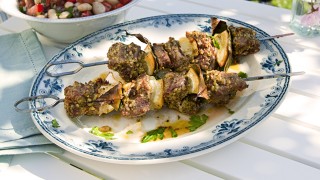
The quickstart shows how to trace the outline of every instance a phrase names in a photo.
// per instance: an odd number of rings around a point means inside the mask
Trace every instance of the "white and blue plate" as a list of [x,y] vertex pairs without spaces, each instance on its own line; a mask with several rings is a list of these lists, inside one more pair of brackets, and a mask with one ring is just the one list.
[[[145,117],[138,119],[128,119],[120,116],[117,111],[103,116],[85,116],[75,119],[69,119],[62,103],[52,109],[42,112],[31,112],[34,122],[39,129],[49,140],[68,151],[87,158],[113,163],[128,164],[146,164],[176,161],[185,159],[211,152],[235,141],[269,116],[281,103],[288,89],[290,77],[247,82],[250,87],[239,93],[225,108],[210,107],[201,112],[209,116],[207,123],[192,133],[188,133],[175,138],[171,138],[142,144],[139,139],[144,132],[160,125],[165,121],[173,121],[179,117],[188,119],[187,116],[165,108],[160,111],[148,113]],[[140,33],[146,37],[152,42],[167,42],[169,37],[179,38],[185,36],[186,31],[198,31],[211,32],[210,18],[214,15],[194,14],[175,14],[144,18],[107,27],[83,38],[70,45],[54,56],[49,62],[76,60],[88,63],[107,60],[106,55],[109,47],[116,42],[128,43],[132,42],[139,43],[135,38],[126,36],[124,30],[133,33]],[[290,67],[288,59],[283,49],[275,40],[261,41],[260,52],[242,58],[239,65],[231,67],[231,70],[237,72],[242,71],[251,76],[290,72]],[[84,82],[91,80],[108,71],[107,64],[83,69],[75,74],[56,78],[48,76],[44,67],[32,85],[30,96],[49,94],[64,98],[64,88],[70,85],[75,81]],[[116,133],[115,139],[109,140],[90,134],[89,130],[94,126],[102,126],[105,125],[111,126]],[[255,30],[258,37],[265,37],[269,36],[266,32],[252,25],[231,18],[215,16],[226,21],[229,25],[242,26]],[[70,70],[70,65],[57,66],[51,71],[58,72]],[[51,123],[55,119],[61,127],[54,128]],[[37,102],[33,102],[30,107],[35,107]],[[230,114],[227,109],[231,109],[234,113]],[[128,130],[134,133],[127,134]]]

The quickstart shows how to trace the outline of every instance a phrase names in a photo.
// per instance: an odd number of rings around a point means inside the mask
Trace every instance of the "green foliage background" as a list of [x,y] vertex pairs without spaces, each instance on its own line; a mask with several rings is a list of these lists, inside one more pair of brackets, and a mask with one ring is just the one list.
[[291,9],[292,5],[292,0],[249,0],[252,1],[262,3],[263,3],[279,7],[289,9]]

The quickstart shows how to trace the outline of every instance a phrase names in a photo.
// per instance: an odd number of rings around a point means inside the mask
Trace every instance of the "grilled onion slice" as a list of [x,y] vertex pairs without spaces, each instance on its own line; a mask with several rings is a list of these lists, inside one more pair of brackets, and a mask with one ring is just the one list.
[[228,58],[229,53],[228,48],[229,38],[229,34],[227,30],[224,31],[220,33],[218,33],[213,36],[213,41],[216,41],[213,43],[217,43],[218,44],[217,46],[219,47],[216,47],[217,51],[216,58],[217,56],[217,61],[220,67],[223,67],[225,64]]
[[156,80],[153,76],[150,76],[151,95],[150,98],[151,104],[151,108],[154,109],[161,109],[164,103],[163,96],[164,90],[163,84],[163,80],[161,79]]
[[188,56],[193,57],[191,58],[198,56],[198,54],[199,54],[197,45],[196,41],[191,38],[190,39],[186,37],[181,37],[179,40],[180,47],[183,53]]
[[101,89],[106,92],[102,92],[104,93],[95,101],[99,101],[102,102],[100,107],[99,108],[99,115],[103,114],[107,114],[112,111],[114,110],[118,110],[120,106],[122,95],[122,84],[120,83],[116,85],[109,89],[106,88],[108,87],[100,88]]
[[189,85],[189,90],[188,88],[189,93],[193,94],[197,94],[199,92],[199,88],[200,80],[198,75],[193,68],[190,68],[187,74],[186,75],[188,79]]
[[146,63],[147,67],[147,72],[146,70],[147,75],[153,75],[153,74],[155,70],[155,60],[152,50],[151,46],[148,44],[145,49],[144,51],[146,52],[145,58],[144,59]]

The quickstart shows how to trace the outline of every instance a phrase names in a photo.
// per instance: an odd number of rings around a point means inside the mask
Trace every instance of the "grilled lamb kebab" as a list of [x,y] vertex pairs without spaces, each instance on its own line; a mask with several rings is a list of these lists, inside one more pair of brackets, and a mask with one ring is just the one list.
[[[84,84],[76,82],[71,86],[65,87],[65,107],[67,114],[71,117],[75,117],[83,115],[97,115],[106,114],[114,110],[120,111],[121,115],[127,117],[137,117],[142,116],[151,110],[161,109],[165,103],[170,108],[186,114],[194,114],[198,113],[203,105],[209,103],[215,105],[222,105],[226,104],[235,96],[236,92],[245,89],[248,85],[235,73],[229,73],[219,72],[214,70],[209,72],[205,77],[204,81],[207,85],[204,90],[200,88],[200,82],[196,80],[194,73],[190,76],[190,69],[187,74],[176,72],[170,72],[165,75],[163,79],[156,80],[153,76],[145,75],[141,75],[135,80],[125,84],[111,85],[106,81],[101,78]],[[201,91],[208,91],[208,97],[200,96]]]
[[[161,70],[168,69],[179,72],[186,71],[189,67],[190,58],[183,53],[180,48],[179,42],[173,38],[169,38],[169,41],[165,43],[156,43],[151,47],[147,46],[145,51],[141,50],[141,47],[133,43],[127,45],[119,42],[116,43],[111,46],[108,51],[107,56],[109,60],[108,67],[110,69],[117,71],[122,79],[127,82],[129,82],[135,79],[142,74],[154,75],[155,71]],[[156,57],[157,61],[153,58]]]
[[[146,51],[141,50],[140,46],[136,45],[132,43],[128,45],[118,42],[112,45],[109,49],[107,54],[108,60],[109,58],[108,68],[117,71],[122,79],[127,82],[129,82],[135,79],[140,75],[145,73],[149,75],[153,75],[158,72],[164,70],[168,70],[176,72],[186,72],[189,68],[189,64],[200,64],[200,67],[204,70],[213,70],[215,66],[215,62],[214,49],[210,43],[211,40],[206,33],[197,32],[188,33],[189,38],[183,38],[178,41],[171,37],[170,37],[168,42],[164,43],[154,43],[151,47],[147,46],[148,50]],[[200,46],[197,47],[196,41],[199,41]],[[196,54],[200,54],[196,58],[195,57]],[[193,39],[194,36],[197,40]]]
[[[218,20],[217,18],[212,18],[212,35],[208,35],[207,33],[198,31],[186,32],[186,37],[182,37],[178,41],[171,37],[169,39],[166,43],[155,43],[151,44],[148,40],[147,48],[143,51],[141,47],[132,43],[128,45],[119,42],[112,45],[109,49],[107,55],[109,61],[108,68],[117,71],[122,78],[127,82],[129,82],[135,79],[140,75],[145,73],[149,75],[153,75],[162,70],[169,70],[177,72],[184,72],[188,70],[190,64],[195,64],[199,65],[203,71],[218,70],[223,70],[227,71],[228,67],[233,63],[233,59],[237,59],[240,57],[259,52],[260,42],[255,38],[256,32],[250,29],[242,27],[227,26],[226,22]],[[141,34],[130,34],[137,37],[145,39]]]

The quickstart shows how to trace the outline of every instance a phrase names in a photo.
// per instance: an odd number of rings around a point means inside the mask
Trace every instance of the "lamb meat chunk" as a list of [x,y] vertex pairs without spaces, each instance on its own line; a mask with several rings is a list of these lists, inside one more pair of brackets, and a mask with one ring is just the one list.
[[237,73],[227,73],[219,71],[214,70],[212,71],[208,71],[205,76],[205,83],[207,86],[208,94],[209,96],[208,103],[211,103],[215,105],[224,105],[228,103],[231,99],[235,97],[237,91],[241,91],[246,88],[248,87],[248,86],[244,80],[239,77]]
[[167,52],[164,48],[164,44],[162,43],[154,43],[153,46],[153,51],[157,59],[159,67],[159,70],[165,69],[169,69],[173,68],[171,66],[171,61],[169,56]]
[[189,84],[187,77],[182,73],[172,72],[168,72],[164,77],[164,100],[167,106],[171,109],[173,109],[183,113],[191,115],[199,112],[202,103],[200,98],[195,94],[189,94],[188,88]]
[[94,81],[90,81],[87,83],[83,84],[76,81],[74,84],[69,86],[64,89],[65,100],[64,101],[64,106],[68,115],[72,118],[83,115],[100,115],[101,112],[99,111],[102,102],[96,101],[100,96],[99,91],[99,89],[103,87],[103,86],[107,86],[109,85],[108,81],[106,81],[100,78],[98,78],[98,79]]
[[195,40],[198,46],[198,51],[199,55],[196,57],[195,58],[193,63],[195,64],[199,64],[202,70],[206,71],[215,69],[217,67],[216,58],[216,52],[214,47],[213,47],[211,38],[204,32],[192,31],[194,32],[186,32],[186,37]]
[[171,68],[172,70],[180,72],[186,70],[188,67],[190,59],[185,55],[183,53],[180,46],[179,41],[175,40],[174,38],[170,37],[168,43],[167,41],[164,45],[164,48],[168,54],[170,58],[171,64]]
[[133,81],[124,85],[123,88],[123,93],[122,106],[120,107],[120,111],[123,116],[130,117],[136,117],[141,116],[145,114],[149,111],[151,110],[151,105],[150,98],[152,89],[149,82],[149,76],[147,75],[142,75],[138,77],[136,81]]
[[243,27],[239,27],[229,26],[229,29],[231,33],[232,40],[233,56],[236,58],[240,56],[244,56],[258,52],[260,49],[260,42],[256,37],[256,33],[254,30],[247,28]]
[[145,52],[141,50],[141,47],[133,43],[127,45],[119,42],[114,44],[109,48],[107,55],[107,56],[109,60],[108,66],[109,68],[118,72],[121,78],[128,82],[135,79],[140,75],[146,72],[147,72],[147,65],[145,61],[144,60],[146,53]]
[[182,100],[178,106],[177,110],[185,114],[192,115],[197,114],[200,110],[202,104],[201,99],[202,98],[198,98],[197,95],[193,94],[189,94]]
[[188,94],[188,80],[185,75],[181,74],[183,73],[172,72],[168,72],[164,77],[164,101],[167,105],[170,108],[178,110],[180,109],[178,108],[181,102]]

